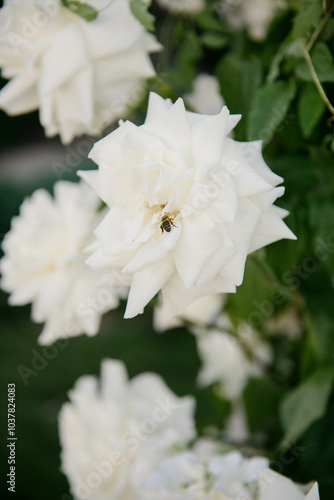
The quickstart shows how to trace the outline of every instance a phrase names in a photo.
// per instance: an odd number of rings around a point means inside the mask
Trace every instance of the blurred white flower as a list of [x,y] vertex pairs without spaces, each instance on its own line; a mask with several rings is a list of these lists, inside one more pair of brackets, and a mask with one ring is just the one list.
[[246,27],[250,37],[251,38],[256,41],[261,41],[265,39],[267,32],[269,26],[278,11],[286,7],[286,3],[285,0],[238,0],[234,1],[228,0],[222,0],[219,9],[221,17],[223,18],[232,29],[239,30]]
[[200,297],[216,293],[233,292],[242,282],[247,254],[282,238],[296,239],[281,219],[288,213],[272,205],[278,196],[282,196],[284,187],[276,187],[283,179],[274,174],[264,162],[261,152],[261,141],[240,144],[227,136],[239,120],[239,115],[231,116],[225,106],[219,115],[210,116],[186,112],[182,98],[174,104],[151,92],[146,122],[140,127],[126,121],[116,130],[94,145],[90,156],[99,166],[98,172],[80,175],[93,185],[110,210],[95,232],[100,247],[87,262],[94,268],[112,272],[120,272],[132,278],[125,317],[130,318],[142,313],[146,304],[160,291],[165,305],[177,315],[182,314],[186,306]]
[[232,407],[231,412],[223,430],[224,439],[228,442],[238,443],[242,443],[246,441],[250,438],[250,435],[247,422],[247,417],[243,403],[240,401],[234,403]]
[[151,373],[140,374],[129,382],[123,362],[106,359],[102,364],[100,385],[94,376],[81,377],[69,395],[71,400],[62,407],[59,417],[62,469],[67,476],[75,499],[110,500],[131,500],[137,498],[132,487],[132,472],[137,460],[152,457],[153,462],[167,453],[173,445],[183,446],[195,436],[193,415],[194,409],[194,399],[189,396],[179,398],[169,389],[158,375]]
[[[199,355],[202,361],[202,366],[198,378],[199,385],[205,387],[215,383],[219,383],[218,390],[226,399],[235,400],[239,398],[247,383],[249,378],[262,376],[264,367],[271,361],[271,351],[269,345],[259,339],[257,333],[245,324],[238,328],[235,336],[230,333],[235,330],[226,315],[220,318],[220,322],[224,321],[224,329],[218,329],[214,327],[210,329],[205,329],[197,328],[192,331],[195,333]],[[253,356],[253,360],[248,356]]]
[[100,221],[103,214],[98,211],[101,202],[93,190],[83,183],[73,183],[59,180],[54,186],[54,199],[45,189],[39,189],[21,205],[19,216],[13,218],[11,231],[4,237],[3,248],[5,254],[0,264],[2,275],[1,288],[10,293],[9,301],[10,305],[22,305],[32,302],[32,319],[38,323],[46,322],[38,342],[48,344],[62,337],[74,336],[84,332],[92,336],[98,332],[101,316],[105,312],[118,306],[118,298],[114,290],[109,287],[99,285],[102,275],[91,270],[85,263],[87,256],[83,249],[93,240],[93,230]]
[[205,6],[204,0],[157,0],[158,4],[165,9],[171,12],[178,13],[185,13],[192,14],[200,12]]
[[271,318],[265,322],[264,327],[267,334],[272,335],[285,335],[288,339],[292,340],[296,340],[302,337],[303,330],[301,318],[298,309],[291,307],[283,311],[277,316]]
[[318,485],[297,485],[288,478],[268,469],[269,462],[266,458],[258,456],[246,458],[237,450],[227,452],[218,442],[204,443],[199,440],[191,450],[173,454],[154,461],[149,457],[143,457],[141,462],[137,464],[133,475],[139,500],[236,500],[319,500]]
[[191,106],[195,112],[199,113],[212,115],[217,114],[220,112],[225,103],[220,93],[219,82],[215,76],[207,74],[198,74],[193,83],[193,88],[192,92],[184,96],[185,102]]
[[223,295],[216,294],[199,298],[187,306],[184,310],[181,316],[175,316],[174,311],[168,308],[162,301],[154,308],[153,317],[153,326],[156,331],[160,332],[183,325],[187,322],[189,322],[194,325],[202,326],[206,326],[214,323],[222,309],[223,301]]
[[40,109],[40,120],[48,137],[59,133],[63,142],[68,144],[76,136],[86,133],[97,135],[110,123],[125,114],[128,106],[136,103],[142,96],[142,87],[145,79],[154,76],[155,72],[148,54],[161,48],[153,36],[147,32],[131,13],[128,0],[112,0],[98,13],[97,18],[89,22],[64,7],[60,0],[7,0],[0,12],[0,65],[3,77],[12,80],[0,91],[0,107],[12,116]]
[[219,445],[213,446],[204,453],[201,446],[197,448],[196,444],[192,450],[174,454],[150,464],[148,459],[137,466],[134,476],[140,500],[162,499],[175,500],[225,500],[242,498],[244,500],[255,500],[259,472],[264,468],[268,467],[268,460],[262,457],[244,458],[238,450],[219,455]]

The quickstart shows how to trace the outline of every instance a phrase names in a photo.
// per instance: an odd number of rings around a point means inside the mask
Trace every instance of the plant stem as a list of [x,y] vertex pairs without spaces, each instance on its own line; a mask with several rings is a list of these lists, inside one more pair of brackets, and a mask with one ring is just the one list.
[[310,51],[312,47],[319,35],[322,30],[328,21],[334,9],[334,3],[331,7],[325,14],[320,21],[305,47],[308,52]]
[[304,50],[304,55],[312,77],[321,98],[330,112],[334,117],[334,108],[330,102],[322,86],[315,70],[309,53],[305,47]]

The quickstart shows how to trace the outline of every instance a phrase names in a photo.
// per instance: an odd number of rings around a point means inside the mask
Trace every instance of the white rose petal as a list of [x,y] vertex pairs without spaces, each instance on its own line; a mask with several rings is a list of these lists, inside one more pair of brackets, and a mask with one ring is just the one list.
[[280,500],[284,497],[284,500],[319,500],[319,492],[317,483],[314,484],[307,495],[304,495],[303,490],[300,486],[295,484],[292,480],[277,473],[269,469],[265,469],[259,472],[259,500]]
[[188,305],[184,310],[182,316],[175,315],[175,311],[167,307],[161,299],[158,306],[154,308],[153,324],[155,330],[160,332],[169,329],[183,325],[184,321],[192,323],[193,325],[204,326],[212,324],[217,318],[221,310],[223,302],[223,295],[211,295],[202,297]]
[[60,134],[63,143],[69,143],[76,136],[86,133],[97,135],[111,122],[125,115],[128,107],[135,104],[142,97],[143,85],[146,79],[156,75],[148,54],[158,50],[160,46],[152,35],[147,32],[131,13],[128,0],[97,1],[95,6],[99,11],[95,20],[89,22],[64,7],[59,0],[22,0],[16,1],[8,0],[0,12],[0,22],[2,26],[0,33],[0,64],[3,76],[12,80],[0,91],[0,107],[11,115],[21,114],[40,108],[40,120],[48,137]]
[[128,277],[131,284],[125,317],[132,317],[142,312],[146,304],[160,291],[165,308],[181,316],[186,306],[201,297],[218,293],[231,293],[242,283],[246,258],[250,252],[281,238],[296,238],[282,221],[287,213],[271,205],[285,190],[275,187],[283,180],[269,169],[261,156],[261,142],[239,143],[227,136],[240,117],[231,116],[225,106],[218,115],[209,116],[186,112],[181,98],[174,105],[151,93],[146,121],[140,128],[127,121],[115,131],[94,145],[90,156],[99,166],[97,177],[92,181],[99,195],[110,210],[95,232],[100,245],[88,263],[98,269],[105,265],[104,271],[119,272]]

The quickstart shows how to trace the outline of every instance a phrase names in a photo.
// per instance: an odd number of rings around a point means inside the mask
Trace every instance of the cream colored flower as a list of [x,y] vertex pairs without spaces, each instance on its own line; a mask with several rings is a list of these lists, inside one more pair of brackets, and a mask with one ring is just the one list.
[[128,106],[136,103],[142,96],[142,87],[146,79],[156,75],[148,54],[161,48],[152,35],[147,33],[131,13],[128,0],[112,0],[108,2],[98,2],[98,6],[103,7],[94,20],[89,22],[64,7],[60,0],[6,0],[4,7],[0,11],[0,65],[3,77],[12,80],[0,91],[0,107],[12,116],[40,109],[40,122],[44,126],[47,137],[60,134],[63,143],[69,143],[76,136],[86,133],[97,135],[109,124],[125,114]]
[[225,103],[220,93],[219,82],[215,76],[203,73],[196,77],[193,83],[193,88],[192,92],[184,96],[185,102],[191,106],[195,112],[199,113],[212,115],[217,114],[220,112]]
[[265,322],[264,327],[267,334],[275,336],[276,335],[282,335],[286,336],[289,340],[296,340],[301,338],[303,333],[303,327],[301,318],[299,312],[297,308],[291,307],[283,311],[277,316],[271,318]]
[[221,17],[229,24],[232,29],[238,30],[246,27],[250,37],[254,40],[261,41],[265,39],[269,25],[279,10],[285,8],[286,4],[285,0],[236,0],[234,3],[229,0],[222,0],[219,8]]
[[171,454],[153,462],[149,457],[142,459],[142,463],[138,464],[134,473],[136,487],[139,500],[167,499],[172,500],[235,500],[239,499],[248,500],[254,500],[260,471],[268,466],[268,459],[261,457],[254,457],[246,460],[239,451],[221,452],[219,443],[215,443],[203,450],[202,443],[195,443],[193,448],[184,452]]
[[[238,400],[251,377],[260,377],[263,373],[265,367],[270,363],[272,355],[269,345],[260,339],[254,330],[245,324],[240,325],[236,331],[235,330],[227,315],[219,317],[220,329],[216,326],[206,329],[197,328],[192,330],[196,337],[198,352],[202,362],[202,366],[198,378],[199,385],[205,387],[218,382],[218,387],[219,393],[229,400]],[[231,335],[233,331],[236,335]]]
[[173,328],[187,324],[188,322],[193,325],[204,326],[213,324],[221,311],[223,303],[223,296],[218,294],[199,298],[187,306],[184,310],[181,316],[175,316],[174,311],[168,308],[162,301],[154,308],[153,325],[155,330],[161,332]]
[[129,381],[123,362],[105,359],[102,364],[100,384],[94,376],[80,377],[70,395],[70,402],[64,405],[59,416],[60,439],[62,447],[62,470],[67,476],[75,499],[108,500],[133,500],[137,498],[133,488],[132,476],[135,463],[144,457],[154,461],[167,454],[173,445],[183,446],[196,435],[193,418],[194,406],[194,399],[188,396],[180,398],[170,391],[161,378],[153,373],[140,374]]
[[93,239],[93,230],[100,221],[103,213],[99,212],[100,201],[94,192],[84,183],[77,184],[65,181],[55,183],[54,198],[44,189],[36,190],[32,196],[24,201],[20,209],[20,215],[12,219],[12,228],[4,238],[3,247],[5,254],[0,264],[2,275],[1,288],[10,293],[9,301],[10,305],[23,305],[32,302],[32,320],[46,323],[38,341],[43,344],[50,344],[59,338],[75,336],[84,332],[88,335],[95,335],[99,329],[101,314],[118,306],[118,297],[114,288],[98,284],[103,275],[92,271],[85,263],[87,255],[84,251]]
[[200,12],[205,6],[204,0],[157,0],[161,7],[171,12],[176,13],[180,13],[191,14]]
[[239,143],[227,136],[239,120],[241,116],[231,116],[225,106],[218,115],[210,116],[186,112],[181,98],[174,105],[151,93],[146,122],[140,127],[126,121],[115,131],[94,145],[90,156],[99,166],[99,171],[88,174],[83,172],[82,177],[90,181],[110,210],[95,232],[100,247],[87,262],[94,268],[109,272],[119,272],[130,277],[131,284],[125,317],[129,318],[143,312],[145,305],[160,291],[165,305],[177,315],[181,315],[187,305],[201,297],[217,293],[232,292],[242,283],[246,258],[249,253],[282,238],[296,239],[281,219],[287,215],[286,211],[273,206],[273,202],[284,193],[284,187],[275,187],[283,181],[270,170],[262,158],[261,141]]
[[319,500],[318,483],[302,486],[268,468],[269,463],[266,458],[258,456],[246,459],[238,450],[224,451],[221,442],[202,443],[200,439],[190,450],[172,454],[153,461],[150,457],[143,457],[141,463],[137,465],[134,474],[137,496],[139,500],[236,500]]

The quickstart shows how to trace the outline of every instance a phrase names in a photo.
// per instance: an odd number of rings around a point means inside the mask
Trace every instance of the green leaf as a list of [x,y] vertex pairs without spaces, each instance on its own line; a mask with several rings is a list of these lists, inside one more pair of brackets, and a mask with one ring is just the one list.
[[[317,43],[314,47],[310,54],[313,65],[320,82],[334,82],[334,66],[333,57],[327,45],[323,43]],[[306,81],[313,81],[313,79],[307,64],[305,60],[301,60],[296,68],[296,74],[302,79]]]
[[250,59],[245,59],[236,55],[235,53],[231,53],[223,58],[220,62],[217,68],[217,76],[220,82],[222,94],[231,113],[243,114],[243,118],[239,123],[234,131],[236,140],[246,140],[246,129],[247,117],[253,96],[256,90],[262,82],[262,65],[260,60],[254,57]]
[[90,5],[88,4],[73,0],[61,0],[63,5],[74,13],[85,19],[86,21],[90,21],[94,20],[97,16],[98,15],[98,11]]
[[229,295],[228,300],[228,309],[231,316],[237,320],[241,318],[254,328],[261,328],[266,320],[271,317],[277,306],[278,301],[281,305],[285,300],[285,296],[280,283],[274,274],[267,268],[266,263],[261,256],[255,254],[247,259],[245,267],[245,271],[243,283],[238,288],[238,293]]
[[320,96],[314,84],[306,84],[303,88],[300,95],[298,103],[298,115],[299,121],[303,134],[306,138],[310,137],[314,129],[318,123],[322,116],[325,110],[325,105]]
[[248,140],[263,140],[264,144],[268,143],[276,130],[284,121],[289,108],[290,104],[294,97],[296,92],[296,87],[293,81],[286,82],[281,80],[268,83],[260,88],[255,94],[249,115],[248,128]]
[[200,12],[200,13],[196,18],[196,22],[198,26],[204,30],[206,30],[218,32],[228,33],[228,30],[224,24],[215,16],[213,11],[209,9],[205,9]]
[[229,41],[229,37],[223,34],[218,32],[209,31],[204,33],[201,37],[203,44],[207,47],[213,49],[220,49],[228,45]]
[[301,435],[310,425],[321,417],[325,412],[327,404],[333,384],[334,378],[334,367],[321,369],[316,372],[298,387],[285,396],[282,402],[280,412],[281,421],[285,432],[284,439],[287,443],[291,443]]
[[321,0],[305,0],[300,3],[300,7],[297,13],[294,18],[293,23],[293,27],[291,35],[293,39],[299,38],[306,34],[319,23],[322,13],[322,7]]
[[146,3],[142,0],[130,0],[130,7],[133,14],[136,18],[146,29],[150,31],[154,31],[154,21],[155,19],[153,15],[149,12],[148,11],[148,7]]

